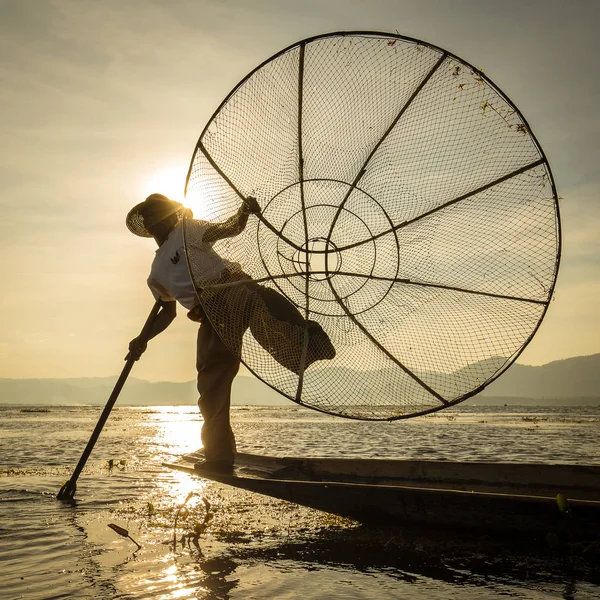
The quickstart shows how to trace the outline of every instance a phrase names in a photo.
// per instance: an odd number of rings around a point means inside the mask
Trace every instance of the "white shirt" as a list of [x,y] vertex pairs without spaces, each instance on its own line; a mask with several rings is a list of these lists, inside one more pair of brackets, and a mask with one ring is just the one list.
[[147,282],[155,298],[164,302],[177,301],[189,310],[193,309],[199,302],[187,263],[193,269],[196,282],[200,287],[218,279],[228,265],[235,266],[222,258],[213,250],[212,244],[203,242],[203,235],[211,223],[193,219],[185,219],[186,234],[188,257],[184,243],[183,222],[179,223],[171,232],[165,241],[157,250]]

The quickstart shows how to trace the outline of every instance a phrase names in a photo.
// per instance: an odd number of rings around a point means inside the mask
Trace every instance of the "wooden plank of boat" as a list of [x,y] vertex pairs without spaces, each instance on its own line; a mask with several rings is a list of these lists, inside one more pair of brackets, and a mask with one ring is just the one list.
[[[395,525],[412,525],[531,533],[562,532],[575,538],[594,539],[600,537],[600,466],[586,466],[500,463],[363,459],[309,458],[282,458],[238,453],[233,476],[195,470],[194,465],[203,455],[197,451],[165,466],[230,485],[365,522],[382,522]],[[566,512],[559,509],[555,496],[560,493],[569,499],[570,510]]]

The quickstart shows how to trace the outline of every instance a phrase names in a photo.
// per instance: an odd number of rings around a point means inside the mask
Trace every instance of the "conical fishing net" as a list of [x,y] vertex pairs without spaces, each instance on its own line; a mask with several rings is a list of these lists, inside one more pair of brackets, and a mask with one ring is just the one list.
[[191,163],[187,187],[189,203],[203,208],[201,218],[216,223],[234,216],[243,197],[255,196],[262,210],[237,237],[216,242],[213,249],[233,264],[218,280],[206,281],[194,245],[200,243],[189,219],[185,227],[189,267],[207,315],[225,342],[254,374],[287,397],[303,405],[343,417],[378,420],[404,418],[440,409],[470,397],[503,372],[515,359],[536,332],[553,294],[560,249],[557,195],[547,160],[518,109],[483,73],[441,48],[397,35],[357,32],[323,35],[300,42],[273,56],[242,80],[217,110],[201,135]]

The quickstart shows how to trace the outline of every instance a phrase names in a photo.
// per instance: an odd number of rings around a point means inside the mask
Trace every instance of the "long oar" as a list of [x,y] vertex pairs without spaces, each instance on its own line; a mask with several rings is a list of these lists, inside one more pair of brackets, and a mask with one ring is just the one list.
[[[58,499],[65,502],[72,502],[76,489],[76,482],[88,459],[95,445],[116,401],[121,390],[136,360],[130,353],[128,358],[96,426],[78,463],[71,477],[61,488],[57,495]],[[158,300],[153,307],[143,327],[138,339],[142,341],[146,341],[150,328],[161,307],[161,303]]]

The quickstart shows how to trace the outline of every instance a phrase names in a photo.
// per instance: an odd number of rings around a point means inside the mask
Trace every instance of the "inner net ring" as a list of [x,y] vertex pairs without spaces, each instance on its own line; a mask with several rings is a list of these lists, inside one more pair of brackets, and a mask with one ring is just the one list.
[[256,376],[289,399],[319,411],[354,419],[385,420],[408,418],[452,406],[480,392],[512,364],[535,335],[552,299],[560,257],[560,222],[557,191],[546,156],[518,107],[480,70],[443,48],[398,34],[362,31],[330,33],[305,39],[278,52],[254,69],[229,93],[204,128],[194,151],[186,184],[186,201],[201,221],[222,222],[234,215],[244,197],[255,196],[263,212],[236,237],[214,243],[214,250],[230,264],[228,274],[215,281],[205,281],[193,225],[183,221],[188,264],[206,314],[225,343]]
[[[310,310],[314,313],[326,316],[341,316],[345,314],[338,304],[340,299],[345,302],[360,291],[373,276],[377,265],[377,246],[373,239],[374,232],[365,219],[345,206],[342,210],[342,218],[337,220],[337,227],[347,226],[334,237],[343,239],[366,240],[356,249],[341,251],[331,237],[326,237],[329,227],[338,208],[337,204],[315,204],[303,210],[298,200],[284,198],[285,206],[298,207],[283,223],[276,241],[277,264],[273,265],[271,247],[258,243],[263,235],[268,237],[269,233],[263,231],[264,225],[260,224],[257,229],[257,246],[266,272],[280,291],[302,310]],[[398,275],[398,260],[389,261],[379,264],[387,269],[389,277],[389,286],[375,296],[366,296],[360,306],[354,305],[354,314],[359,314],[372,308],[383,299]],[[305,216],[308,222],[319,224],[312,227],[319,234],[298,245],[288,243],[287,232],[294,229]],[[385,218],[391,228],[394,224],[380,205],[357,187],[354,194],[361,194],[357,208],[371,208],[371,202],[376,206],[375,216]],[[294,289],[283,289],[277,282],[284,276]],[[264,208],[263,215],[268,220],[270,215],[269,207],[279,198],[279,194]],[[302,278],[305,274],[314,285],[310,286],[308,294]],[[334,184],[350,187],[342,182],[321,181],[316,183]],[[305,182],[305,192],[311,193],[309,185],[316,182]],[[354,273],[357,261],[361,262],[360,273]],[[331,291],[331,287],[335,287],[339,300]],[[293,186],[284,191],[293,191]],[[366,268],[368,260],[371,269]]]

